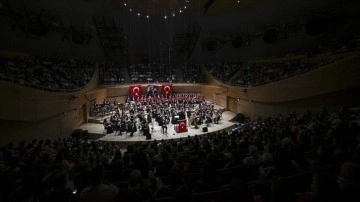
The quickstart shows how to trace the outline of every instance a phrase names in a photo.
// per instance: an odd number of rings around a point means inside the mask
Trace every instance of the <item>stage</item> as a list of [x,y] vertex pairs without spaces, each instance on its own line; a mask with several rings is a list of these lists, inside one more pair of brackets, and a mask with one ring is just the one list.
[[129,133],[122,132],[121,134],[118,132],[114,132],[107,134],[102,123],[101,122],[97,123],[95,121],[84,124],[79,127],[78,129],[87,130],[90,135],[97,137],[96,140],[101,141],[123,143],[133,143],[141,141],[149,141],[167,139],[174,139],[183,138],[188,136],[203,135],[201,134],[211,133],[224,130],[231,130],[235,122],[230,121],[237,115],[230,111],[224,111],[220,120],[219,124],[211,123],[207,128],[207,132],[203,131],[203,128],[206,127],[206,124],[199,125],[197,129],[193,126],[187,123],[187,132],[177,133],[174,128],[174,125],[170,123],[167,130],[167,134],[163,134],[161,126],[157,125],[157,122],[153,121],[150,126],[151,138],[147,140],[143,133],[139,131],[135,132],[132,137]]

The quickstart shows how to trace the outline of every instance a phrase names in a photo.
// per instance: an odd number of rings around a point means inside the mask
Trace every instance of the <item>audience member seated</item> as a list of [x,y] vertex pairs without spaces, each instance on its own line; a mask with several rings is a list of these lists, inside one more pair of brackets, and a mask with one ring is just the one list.
[[119,188],[112,184],[108,184],[104,183],[104,175],[105,171],[103,165],[96,165],[92,170],[91,176],[92,184],[89,186],[83,189],[80,194],[80,201],[85,202],[107,201],[112,201],[118,196]]
[[40,198],[40,202],[46,202],[50,201],[57,202],[69,202],[74,201],[76,192],[78,190],[74,190],[74,195],[71,188],[67,187],[68,183],[68,175],[67,171],[63,169],[58,169],[60,170],[55,170],[49,178],[50,187],[51,187],[50,191]]

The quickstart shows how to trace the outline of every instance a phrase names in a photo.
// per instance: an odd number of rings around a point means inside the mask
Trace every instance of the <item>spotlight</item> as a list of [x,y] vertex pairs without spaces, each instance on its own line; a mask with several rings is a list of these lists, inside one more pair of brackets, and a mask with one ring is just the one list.
[[131,13],[132,11],[131,7],[130,9],[129,9]]
[[137,13],[138,16],[140,16],[140,13]]
[[124,1],[124,6],[128,6],[127,5]]
[[179,13],[182,13],[182,10],[179,10]]
[[167,16],[165,14],[164,19],[167,19]]
[[148,20],[149,16],[149,15],[147,15],[146,17]]

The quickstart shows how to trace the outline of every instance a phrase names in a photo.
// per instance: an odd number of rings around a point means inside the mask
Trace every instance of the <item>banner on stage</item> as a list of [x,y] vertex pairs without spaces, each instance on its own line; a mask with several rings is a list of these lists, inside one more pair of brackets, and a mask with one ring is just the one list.
[[142,96],[142,88],[140,84],[136,85],[130,85],[129,88],[129,97],[135,99],[135,100]]
[[183,120],[178,120],[177,123],[177,133],[187,132],[187,128],[186,119],[181,119]]
[[173,87],[171,83],[166,83],[168,84],[162,84],[162,86],[161,90],[163,95],[166,96],[170,96],[172,94],[173,88]]

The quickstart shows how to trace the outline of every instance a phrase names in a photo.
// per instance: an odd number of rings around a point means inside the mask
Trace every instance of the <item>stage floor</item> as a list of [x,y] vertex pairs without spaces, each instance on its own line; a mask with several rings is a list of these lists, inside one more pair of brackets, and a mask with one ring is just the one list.
[[106,135],[103,124],[97,123],[87,123],[80,126],[78,129],[87,130],[89,134],[94,134],[99,135],[100,138],[96,139],[100,141],[117,142],[127,142],[152,141],[155,139],[157,140],[176,139],[184,137],[191,136],[199,135],[225,130],[231,129],[235,122],[230,121],[237,115],[230,111],[224,111],[221,118],[220,123],[216,124],[211,124],[208,128],[208,132],[203,132],[203,127],[207,126],[204,124],[198,127],[198,129],[194,128],[194,127],[187,124],[188,132],[178,133],[174,130],[174,125],[169,123],[167,133],[169,134],[162,134],[161,126],[158,126],[157,122],[153,121],[153,130],[150,130],[151,134],[151,139],[147,140],[145,136],[138,130],[131,138],[130,133],[125,134],[125,131],[120,135],[118,131],[115,135],[115,132]]

